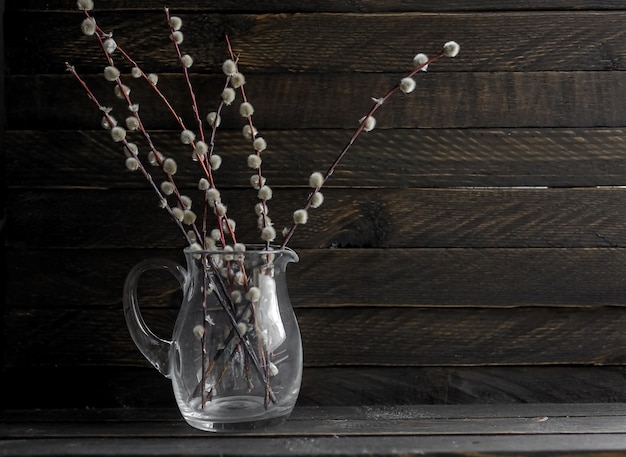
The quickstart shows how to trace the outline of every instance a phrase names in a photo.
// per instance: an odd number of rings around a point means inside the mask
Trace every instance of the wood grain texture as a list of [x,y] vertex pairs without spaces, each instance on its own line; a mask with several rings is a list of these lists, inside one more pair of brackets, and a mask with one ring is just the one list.
[[[309,192],[306,182],[311,171],[326,169],[376,98],[398,83],[418,50],[431,54],[450,38],[462,44],[458,58],[439,61],[418,77],[415,94],[394,96],[376,115],[378,128],[359,139],[325,190],[326,202],[292,238],[301,261],[289,267],[289,288],[304,337],[306,370],[301,403],[329,405],[624,401],[626,281],[623,276],[625,257],[626,112],[621,107],[626,95],[626,8],[622,2],[593,0],[436,2],[394,0],[326,1],[197,2],[182,0],[172,7],[185,19],[183,51],[194,55],[193,78],[203,116],[216,105],[225,80],[219,67],[226,54],[223,34],[228,31],[247,79],[246,92],[256,109],[254,123],[270,144],[262,166],[276,194],[269,209],[278,228],[288,223]],[[28,395],[29,408],[96,407],[173,406],[169,383],[152,370],[133,345],[124,323],[120,297],[125,274],[142,258],[160,255],[180,261],[183,241],[140,177],[124,171],[122,153],[100,128],[100,115],[63,66],[70,59],[105,105],[122,121],[128,108],[112,100],[111,87],[100,74],[104,64],[92,40],[78,30],[83,16],[68,2],[27,0],[5,6],[6,127],[3,155],[7,174],[5,235],[7,288],[3,317],[3,376],[14,384],[1,399],[17,403]],[[165,29],[161,4],[153,0],[96,2],[95,16],[104,28],[114,27],[115,38],[161,78],[159,84],[189,126],[193,116]],[[217,144],[225,164],[216,176],[241,240],[254,242],[258,236],[251,210],[257,199],[248,186],[247,147],[240,134],[242,120],[235,105],[225,112]],[[177,126],[146,87],[133,80],[131,94],[160,149],[178,158],[180,188],[194,197],[198,175],[178,139]],[[142,302],[149,324],[165,336],[170,333],[181,299],[177,284],[167,277],[149,276],[142,281]],[[544,444],[560,439],[579,452],[585,439],[574,441],[571,426],[585,427],[611,444],[624,437],[623,423],[602,429],[583,418],[541,429]],[[507,438],[538,431],[490,423],[499,435],[455,421],[458,433],[477,432],[513,454],[517,449]],[[360,443],[373,455],[411,428],[434,425],[406,418],[399,428],[381,426],[385,440]],[[42,391],[41,380],[62,382],[64,390],[52,395]],[[122,437],[134,451],[149,452],[155,445]],[[314,456],[319,448],[303,439],[290,442]],[[117,433],[113,428],[86,428],[86,434]],[[69,401],[76,378],[87,387]],[[146,434],[140,420],[130,421],[128,430]],[[318,414],[320,434],[334,432]],[[48,440],[34,451],[51,454]],[[406,440],[401,450],[416,451]],[[177,417],[160,424],[165,431]],[[173,446],[162,453],[180,454]],[[121,65],[125,81],[130,68]]]
[[[408,72],[412,66],[412,59],[417,52],[435,54],[446,41],[454,40],[462,44],[462,52],[455,61],[444,60],[430,66],[430,71],[587,71],[622,70],[626,69],[625,34],[622,25],[626,19],[626,12],[614,11],[584,13],[552,11],[535,14],[525,12],[471,13],[410,12],[379,14],[342,14],[332,13],[288,14],[210,14],[181,12],[185,37],[182,50],[194,58],[193,71],[219,73],[221,63],[227,55],[224,34],[228,34],[235,50],[241,56],[240,65],[244,72],[399,72]],[[83,72],[100,74],[106,63],[95,38],[82,35],[79,26],[82,19],[80,14],[55,14],[55,21],[50,25],[49,12],[31,12],[11,12],[8,27],[26,27],[21,33],[7,33],[7,67],[10,74],[62,73],[64,62],[68,60]],[[115,30],[116,40],[145,71],[179,72],[179,64],[167,33],[165,16],[160,8],[142,12],[142,24],[137,24],[135,11],[93,13],[103,30]],[[36,32],[46,27],[50,36],[64,36],[64,40],[47,40]],[[23,35],[36,38],[20,42]],[[118,65],[122,68],[129,66],[118,61]]]
[[[305,367],[358,365],[379,366],[536,365],[572,364],[597,365],[622,364],[626,362],[626,337],[622,329],[626,323],[626,309],[616,307],[586,308],[569,309],[553,308],[475,309],[471,308],[362,308],[306,308],[297,310],[296,315],[302,332]],[[146,366],[146,362],[130,340],[121,310],[26,310],[8,311],[6,318],[6,366],[46,366],[52,362],[59,365],[117,365]],[[146,321],[156,334],[166,339],[171,332],[178,310],[146,309],[144,313]],[[23,334],[47,334],[47,339],[33,338],[24,341]]]
[[[301,261],[288,267],[288,285],[293,305],[297,308],[370,307],[420,307],[446,308],[453,307],[488,308],[525,307],[579,307],[626,306],[626,281],[623,274],[626,253],[624,249],[607,248],[559,249],[474,249],[307,249],[297,250]],[[125,276],[133,265],[146,258],[166,258],[183,263],[182,252],[177,249],[162,250],[148,249],[118,250],[84,249],[41,249],[37,250],[8,250],[6,301],[7,309],[25,311],[74,309],[95,312],[99,309],[122,310],[121,294]],[[154,273],[142,277],[142,305],[151,308],[177,310],[181,299],[177,283],[166,275]]]
[[[623,401],[623,390],[617,387],[624,379],[623,367],[595,367],[592,371],[587,367],[577,366],[468,367],[309,367],[304,372],[303,384],[298,405],[354,405],[461,404],[499,404],[587,402],[590,397],[602,402],[610,403]],[[354,389],[355,382],[361,385],[361,389]]]
[[[324,206],[317,211],[312,211],[309,223],[299,227],[291,245],[295,248],[361,247],[368,248],[564,248],[625,247],[626,241],[624,232],[626,188],[538,189],[351,189],[326,189]],[[45,192],[12,190],[8,208],[12,221],[7,228],[8,244],[16,248],[39,246],[62,248],[182,248],[184,239],[166,212],[157,207],[157,199],[151,191],[111,191],[83,189],[79,191],[59,190]],[[237,223],[237,240],[249,243],[259,242],[257,219],[252,211],[257,199],[254,191],[246,189],[227,190],[222,191],[222,200],[230,207],[229,214]],[[303,205],[308,193],[307,189],[275,189],[273,198],[269,205],[273,222],[279,229],[290,224],[293,211]],[[89,208],[90,216],[85,218],[82,208]]]
[[[488,187],[524,186],[579,187],[623,185],[626,181],[626,131],[621,128],[542,129],[417,129],[377,129],[358,140],[326,185],[330,187],[461,187],[465,186]],[[5,155],[12,172],[6,179],[12,188],[106,188],[147,189],[147,184],[143,178],[129,173],[124,166],[125,157],[121,148],[111,141],[107,131],[51,131],[14,130],[6,132]],[[268,130],[261,132],[269,146],[264,155],[263,172],[271,186],[304,186],[311,171],[325,171],[348,141],[351,131],[338,129],[322,130]],[[249,187],[249,171],[245,163],[251,147],[238,130],[220,130],[217,136],[216,151],[223,159],[223,165],[215,175],[219,187]],[[156,146],[178,160],[179,168],[176,178],[184,187],[192,187],[202,172],[190,159],[189,150],[180,144],[178,131],[155,131],[149,133]],[[33,160],[32,152],[45,143],[47,152]]]
[[[623,388],[626,372],[622,366],[565,366],[393,367],[369,366],[309,367],[304,370],[302,385],[298,399],[298,406],[373,406],[470,404],[476,406],[483,404],[505,404],[512,405],[537,404],[588,403],[590,398],[605,404],[607,411],[614,402],[626,402],[626,394]],[[109,366],[100,365],[84,366],[60,366],[4,368],[4,386],[13,395],[3,398],[3,409],[23,409],[57,410],[65,408],[88,410],[111,408],[169,408],[175,416],[176,408],[171,382],[151,367]],[[29,394],[33,390],[43,370],[49,383],[55,385],[55,395],[33,396]],[[90,383],[75,383],[75,379],[89,379]]]
[[[619,105],[619,100],[626,97],[624,81],[626,72],[459,72],[446,74],[431,72],[420,76],[418,88],[411,96],[393,97],[376,116],[379,128],[492,128],[549,127],[554,128],[623,127],[626,123],[626,115]],[[401,74],[329,73],[297,73],[293,74],[255,75],[246,85],[248,97],[258,108],[255,112],[255,124],[258,129],[301,129],[356,128],[359,120],[372,106],[371,96],[380,96],[397,84]],[[7,76],[7,126],[11,129],[31,129],[38,125],[51,129],[100,129],[101,113],[87,100],[82,88],[70,75]],[[199,110],[204,114],[216,108],[223,85],[223,77],[200,74],[193,80],[201,100]],[[160,85],[184,119],[193,119],[183,88],[183,78],[177,75],[162,75]],[[148,129],[175,129],[179,126],[169,113],[159,108],[142,110],[142,120]],[[114,106],[111,85],[99,76],[84,76],[104,106]],[[152,91],[137,81],[130,81],[132,101],[147,106],[155,100]],[[223,127],[241,129],[242,122],[238,112],[232,109],[223,114]],[[125,120],[127,107],[119,107],[112,114]],[[203,100],[210,100],[205,107]]]
[[[149,438],[83,438],[41,439],[33,444],[27,440],[7,440],[3,447],[6,456],[26,457],[49,453],[56,455],[66,452],[67,446],[71,445],[75,456],[102,457],[117,453],[131,454],[135,456],[172,457],[181,455],[192,456],[220,456],[224,455],[283,457],[330,457],[340,452],[344,455],[361,455],[385,457],[413,455],[437,456],[454,451],[455,455],[476,456],[498,456],[504,453],[527,456],[593,456],[597,457],[618,456],[624,452],[624,435],[620,433],[581,433],[564,438],[563,434],[530,435],[500,435],[481,437],[474,435],[458,435],[451,441],[449,436],[391,437],[367,436],[349,437],[338,439],[342,436],[334,433],[329,436],[317,437],[299,436],[287,437],[245,438],[246,447],[242,450],[240,437],[226,437],[219,440],[219,446],[214,445],[217,438],[205,437],[199,440],[199,436],[166,438],[155,437]],[[107,428],[96,427],[91,429],[91,434],[106,433]],[[169,430],[174,422],[169,422],[162,427]],[[147,428],[154,427],[154,423],[148,423]]]
[[[318,411],[311,407],[302,409],[301,413],[295,413],[292,418],[274,429],[244,431],[234,434],[246,437],[291,436],[302,433],[308,425],[306,434],[310,437],[321,437],[333,434],[347,436],[395,436],[464,435],[487,435],[491,434],[510,435],[576,434],[581,423],[585,423],[587,433],[623,433],[623,405],[616,405],[605,412],[599,412],[596,405],[578,408],[562,406],[550,416],[541,423],[542,416],[527,417],[532,408],[527,408],[525,415],[515,416],[513,412],[522,408],[507,409],[504,405],[479,408],[475,411],[460,406],[452,407],[441,407],[442,413],[437,413],[433,408],[399,407],[395,409],[348,407],[334,408]],[[125,437],[134,432],[136,437],[150,438],[157,434],[163,437],[167,432],[163,429],[177,420],[163,410],[161,420],[154,414],[139,415],[140,420],[109,421],[108,427],[101,418],[98,422],[102,434],[112,437]],[[89,418],[89,414],[84,414],[76,420],[65,419],[56,423],[45,418],[29,431],[19,421],[7,427],[6,436],[12,438],[30,435],[41,438],[57,438],[73,436],[77,438],[89,437],[88,427],[80,427],[70,433],[69,422],[80,422]],[[202,433],[180,424],[170,434],[181,437],[190,436],[201,437]],[[147,431],[141,422],[153,419],[154,425],[153,431]],[[490,423],[490,433],[485,432],[481,425],[487,419]],[[9,412],[5,417],[19,417],[20,413]],[[442,418],[449,425],[442,429]],[[112,417],[116,413],[111,410],[107,416]],[[345,420],[337,420],[342,416],[351,417]],[[544,408],[536,408],[537,413]],[[314,423],[311,416],[315,417]]]
[[10,411],[2,415],[3,437],[0,448],[6,456],[55,455],[62,454],[70,444],[74,455],[104,456],[118,454],[144,456],[206,455],[273,456],[329,456],[338,454],[355,456],[456,455],[583,455],[596,456],[619,455],[624,452],[624,404],[611,406],[591,404],[555,406],[529,405],[525,408],[505,406],[465,407],[460,406],[431,408],[418,406],[391,408],[344,407],[326,408],[297,408],[288,422],[272,429],[247,431],[225,436],[216,436],[191,429],[169,410],[124,410],[92,411],[60,410],[54,419],[45,412],[38,412],[31,417],[29,426],[20,412]]

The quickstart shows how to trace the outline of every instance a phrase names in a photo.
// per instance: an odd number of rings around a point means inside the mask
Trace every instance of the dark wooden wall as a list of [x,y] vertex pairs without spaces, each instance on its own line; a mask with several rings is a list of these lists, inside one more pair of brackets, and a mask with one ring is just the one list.
[[[626,401],[626,188],[626,53],[626,7],[623,2],[598,0],[364,1],[200,1],[182,0],[168,6],[185,21],[183,49],[194,57],[194,78],[204,113],[214,108],[223,82],[219,66],[227,54],[223,35],[228,32],[247,79],[246,91],[256,108],[255,122],[270,145],[263,167],[276,192],[270,206],[276,222],[286,224],[306,197],[309,172],[326,169],[371,105],[370,97],[383,95],[409,68],[416,52],[436,53],[447,39],[461,43],[460,56],[438,62],[418,77],[416,93],[396,96],[377,114],[378,128],[360,138],[328,184],[325,203],[291,241],[302,260],[289,268],[289,285],[304,339],[305,365],[301,404],[348,404]],[[7,277],[3,351],[3,406],[174,406],[169,383],[145,362],[126,332],[121,303],[122,283],[130,267],[143,258],[160,255],[180,260],[184,242],[141,177],[125,170],[123,153],[99,127],[100,117],[63,64],[69,60],[100,95],[111,86],[100,76],[104,63],[94,40],[80,34],[81,13],[74,9],[75,1],[9,0],[5,13],[7,219],[5,228]],[[146,69],[160,74],[160,87],[170,92],[185,115],[189,110],[159,1],[99,0],[93,15]],[[241,121],[232,109],[217,140],[225,163],[217,178],[232,212],[253,204],[255,195],[246,185],[246,144],[239,134]],[[145,288],[147,321],[166,337],[176,315],[180,292],[158,277]],[[147,91],[134,90],[145,121],[162,150],[178,148],[176,126]],[[192,163],[181,158],[180,182],[191,191],[198,176]],[[239,239],[254,242],[258,233],[241,213]]]

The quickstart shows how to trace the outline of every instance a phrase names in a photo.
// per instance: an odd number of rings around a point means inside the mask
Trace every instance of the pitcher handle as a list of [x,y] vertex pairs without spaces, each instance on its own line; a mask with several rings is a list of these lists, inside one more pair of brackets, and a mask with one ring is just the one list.
[[183,288],[187,275],[186,270],[178,263],[165,259],[148,259],[139,263],[131,269],[125,281],[123,295],[124,311],[127,327],[135,344],[144,356],[160,373],[169,378],[170,374],[169,353],[173,341],[163,339],[155,335],[146,324],[142,316],[139,306],[137,294],[138,281],[144,272],[157,269],[166,270],[175,277]]

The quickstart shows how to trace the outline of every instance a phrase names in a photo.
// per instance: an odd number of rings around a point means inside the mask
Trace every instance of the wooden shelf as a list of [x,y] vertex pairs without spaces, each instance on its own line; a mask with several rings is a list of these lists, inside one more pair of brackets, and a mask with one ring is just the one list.
[[3,412],[0,418],[0,456],[50,456],[54,455],[81,456],[201,456],[391,456],[452,454],[461,455],[500,455],[504,453],[515,455],[601,455],[626,453],[626,404],[614,404],[551,404],[402,406],[376,407],[301,407],[296,409],[290,419],[281,425],[265,429],[225,434],[213,434],[195,430],[182,421],[176,411],[168,409],[12,410]]

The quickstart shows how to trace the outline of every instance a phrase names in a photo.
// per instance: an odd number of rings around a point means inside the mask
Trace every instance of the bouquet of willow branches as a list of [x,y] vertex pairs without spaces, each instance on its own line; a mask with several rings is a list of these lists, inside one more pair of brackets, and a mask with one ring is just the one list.
[[[246,166],[252,172],[250,182],[257,194],[259,200],[254,209],[258,222],[261,240],[269,247],[279,236],[268,214],[268,206],[272,196],[272,189],[263,174],[262,163],[268,144],[256,128],[253,119],[255,108],[246,95],[246,78],[239,70],[239,62],[226,36],[226,41],[230,57],[222,65],[225,78],[223,90],[215,108],[206,114],[201,112],[197,102],[198,98],[190,79],[193,57],[183,52],[182,20],[165,9],[165,25],[169,32],[175,55],[185,79],[195,118],[192,126],[188,126],[175,110],[158,86],[158,75],[145,72],[114,38],[112,34],[101,29],[90,12],[93,8],[93,0],[78,0],[78,6],[86,15],[81,25],[82,32],[98,41],[106,63],[103,73],[104,78],[112,83],[115,97],[122,100],[129,110],[122,127],[111,107],[102,104],[80,76],[73,65],[66,63],[67,68],[83,87],[91,100],[102,113],[102,126],[110,132],[112,141],[120,143],[127,158],[125,163],[128,170],[140,172],[154,189],[161,207],[167,211],[184,235],[190,246],[200,249],[211,249],[235,246],[242,248],[235,234],[236,222],[228,217],[227,210],[213,177],[223,160],[215,149],[215,138],[221,123],[222,111],[236,104],[244,122],[242,133],[250,142],[250,152]],[[158,150],[142,120],[139,104],[132,99],[131,92],[120,70],[118,59],[130,68],[130,77],[144,80],[161,100],[180,127],[180,142],[189,146],[192,159],[198,163],[200,174],[197,187],[204,192],[201,218],[192,210],[190,198],[182,194],[176,182],[177,158],[167,157]],[[414,57],[412,70],[382,96],[373,99],[373,106],[360,120],[354,132],[325,173],[316,170],[309,177],[310,192],[302,208],[296,209],[289,227],[282,230],[280,245],[286,247],[298,225],[307,224],[309,210],[320,206],[324,199],[321,190],[339,163],[362,132],[368,132],[376,126],[375,112],[396,92],[411,93],[416,87],[415,76],[418,72],[427,70],[429,64],[444,56],[455,57],[460,47],[455,41],[445,43],[442,50],[430,58],[420,52]],[[137,132],[147,145],[147,154],[141,154],[138,145],[129,139],[129,132]],[[159,184],[153,178],[146,163],[161,169],[164,179]],[[215,218],[214,229],[209,229],[208,217]]]
[[[215,143],[224,110],[237,108],[243,120],[242,133],[251,146],[245,167],[251,172],[250,183],[258,198],[254,211],[262,242],[267,250],[286,247],[298,226],[308,223],[309,211],[322,205],[324,198],[321,190],[358,137],[364,132],[372,131],[376,124],[374,115],[396,92],[411,93],[416,87],[415,76],[441,57],[456,57],[460,46],[454,41],[447,42],[440,51],[430,57],[420,53],[414,57],[412,69],[381,96],[374,98],[371,108],[360,119],[352,135],[325,172],[315,171],[308,178],[310,191],[302,207],[296,209],[288,226],[278,234],[267,208],[272,197],[272,189],[263,173],[263,158],[269,145],[254,125],[255,108],[246,94],[246,79],[239,69],[239,60],[226,36],[229,58],[223,62],[222,69],[225,77],[221,96],[213,110],[202,112],[190,76],[194,58],[183,51],[182,19],[164,9],[164,28],[169,35],[175,57],[183,74],[194,117],[188,126],[158,86],[158,76],[142,69],[110,33],[100,27],[90,12],[93,8],[93,0],[78,0],[78,7],[85,15],[81,25],[82,33],[97,41],[105,61],[103,77],[112,84],[112,93],[129,111],[120,117],[109,106],[101,103],[71,63],[66,63],[67,69],[83,87],[88,97],[102,114],[102,127],[110,132],[111,140],[123,146],[126,169],[141,173],[155,192],[161,206],[178,226],[193,252],[222,251],[232,252],[235,259],[247,249],[236,237],[236,221],[230,217],[213,177],[223,162]],[[226,265],[217,265],[211,256],[204,256],[205,281],[216,285],[205,289],[219,295],[219,302],[228,314],[232,327],[229,338],[211,360],[203,365],[202,376],[195,391],[202,391],[202,407],[210,398],[204,386],[215,363],[222,355],[227,343],[239,344],[239,352],[252,362],[266,386],[266,398],[271,402],[273,395],[268,379],[277,368],[270,361],[272,348],[261,335],[262,331],[241,324],[239,316],[263,313],[256,309],[262,301],[261,290],[247,274],[242,262],[229,260]],[[180,127],[180,141],[189,147],[190,155],[184,159],[195,161],[199,168],[198,187],[203,200],[192,207],[192,199],[182,193],[176,179],[178,158],[166,156],[158,149],[142,119],[140,105],[132,98],[128,78],[143,80],[161,101]],[[207,314],[202,325],[194,327],[193,332],[202,342],[212,319]],[[162,177],[158,180],[152,175],[151,166]],[[141,152],[137,143],[140,139],[145,145]]]

